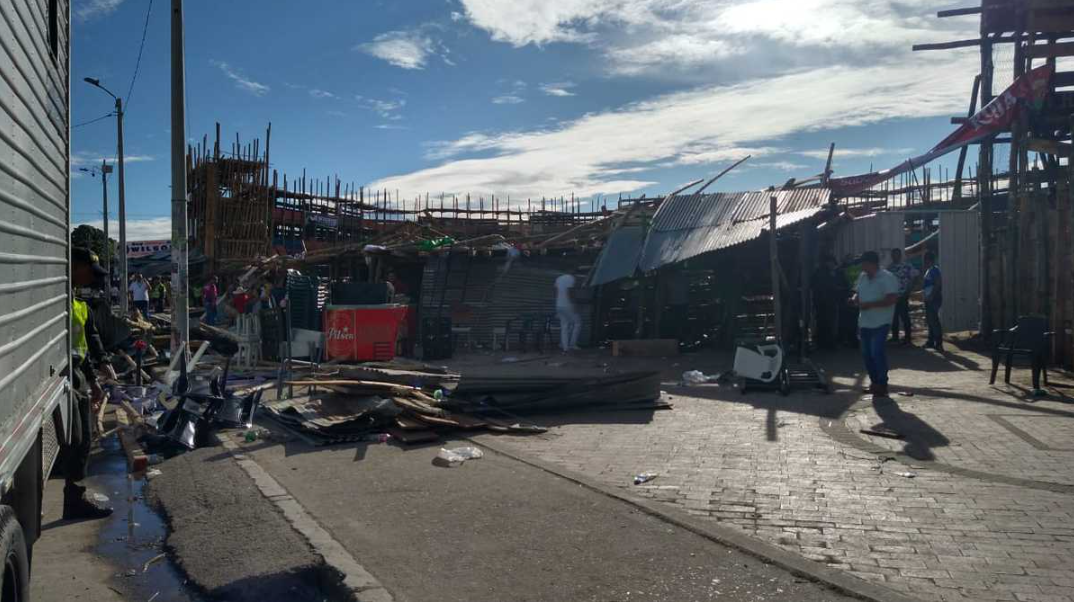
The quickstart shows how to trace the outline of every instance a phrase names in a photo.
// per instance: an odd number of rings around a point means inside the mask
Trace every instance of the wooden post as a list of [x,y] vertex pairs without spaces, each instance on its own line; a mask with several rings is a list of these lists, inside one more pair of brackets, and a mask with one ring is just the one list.
[[[985,340],[990,339],[995,326],[993,319],[991,271],[992,273],[992,219],[991,198],[992,146],[991,138],[987,138],[980,143],[977,173],[977,184],[980,236],[980,289],[981,333]],[[992,86],[993,76],[992,47],[990,36],[982,33],[980,51],[981,67],[979,85],[980,106],[986,106],[993,98]]]
[[778,252],[778,246],[776,234],[777,224],[777,212],[778,200],[774,188],[770,188],[769,244],[771,283],[773,296],[774,326],[775,339],[777,344],[782,344],[782,316],[780,282],[780,270]]
[[[1019,231],[1019,209],[1021,182],[1023,163],[1021,159],[1023,145],[1021,139],[1025,133],[1024,122],[1024,115],[1019,115],[1012,123],[1008,175],[1007,238],[1008,247],[1003,255],[1006,265],[1005,282],[1005,297],[1008,305],[1007,318],[1009,324],[1016,323],[1020,308],[1020,292],[1018,284],[1020,250]],[[1014,78],[1016,79],[1024,73],[1024,61],[1021,41],[1014,44]],[[1016,30],[1014,39],[1020,39],[1024,33]]]

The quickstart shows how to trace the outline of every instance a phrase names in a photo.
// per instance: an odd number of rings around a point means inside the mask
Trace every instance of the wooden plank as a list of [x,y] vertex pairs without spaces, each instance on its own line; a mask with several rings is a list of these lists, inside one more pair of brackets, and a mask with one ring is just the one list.
[[679,341],[675,339],[632,339],[628,340],[617,340],[612,342],[612,356],[617,357],[656,357],[673,356],[679,354]]
[[1074,12],[1068,12],[1070,9],[1056,9],[1054,10],[1043,10],[1031,12],[1028,16],[1027,21],[1027,30],[1030,31],[1046,33],[1063,33],[1074,30]]
[[937,17],[942,18],[958,16],[981,14],[983,8],[979,7],[969,7],[965,8],[942,10],[937,12]]
[[1070,157],[1072,148],[1071,144],[1064,144],[1057,141],[1037,138],[1028,138],[1026,144],[1028,149],[1035,152],[1049,154],[1064,157]]
[[943,50],[969,47],[975,47],[981,45],[981,40],[977,38],[970,39],[939,43],[916,44],[912,46],[912,51]]
[[1066,42],[1062,43],[1048,44],[1043,45],[1039,44],[1025,47],[1026,56],[1030,58],[1046,58],[1057,57],[1074,56],[1074,42]]

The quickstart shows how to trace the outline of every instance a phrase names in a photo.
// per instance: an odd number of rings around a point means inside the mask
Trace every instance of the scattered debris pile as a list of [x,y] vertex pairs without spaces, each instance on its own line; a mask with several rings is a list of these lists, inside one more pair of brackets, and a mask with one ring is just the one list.
[[310,444],[321,445],[371,439],[384,432],[403,444],[434,441],[446,430],[485,430],[521,434],[542,433],[546,428],[521,420],[521,415],[553,412],[638,409],[668,409],[670,405],[660,399],[659,374],[655,372],[631,373],[619,375],[560,377],[504,377],[462,376],[442,368],[409,363],[394,363],[344,366],[315,373],[306,379],[286,382],[287,386],[308,388],[306,394],[264,402],[263,408],[271,418]]

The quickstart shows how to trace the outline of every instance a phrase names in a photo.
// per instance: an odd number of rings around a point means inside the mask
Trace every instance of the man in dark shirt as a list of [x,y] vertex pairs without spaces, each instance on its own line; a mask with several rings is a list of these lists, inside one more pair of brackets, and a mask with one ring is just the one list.
[[819,348],[832,349],[836,347],[840,306],[846,303],[846,298],[840,298],[842,288],[839,284],[843,274],[838,270],[835,258],[830,254],[826,254],[821,258],[821,263],[814,272],[811,279],[813,309],[815,318],[815,342]]

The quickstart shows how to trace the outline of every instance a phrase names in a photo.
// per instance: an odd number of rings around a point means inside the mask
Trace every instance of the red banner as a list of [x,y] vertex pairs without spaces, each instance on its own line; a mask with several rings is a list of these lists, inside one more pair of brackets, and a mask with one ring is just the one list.
[[1024,74],[962,125],[925,154],[909,159],[890,169],[861,175],[828,179],[828,185],[836,196],[847,196],[860,192],[902,173],[912,170],[954,150],[979,141],[1003,131],[1007,131],[1023,106],[1028,102],[1040,104],[1048,90],[1048,81],[1053,72],[1053,66],[1043,65]]

